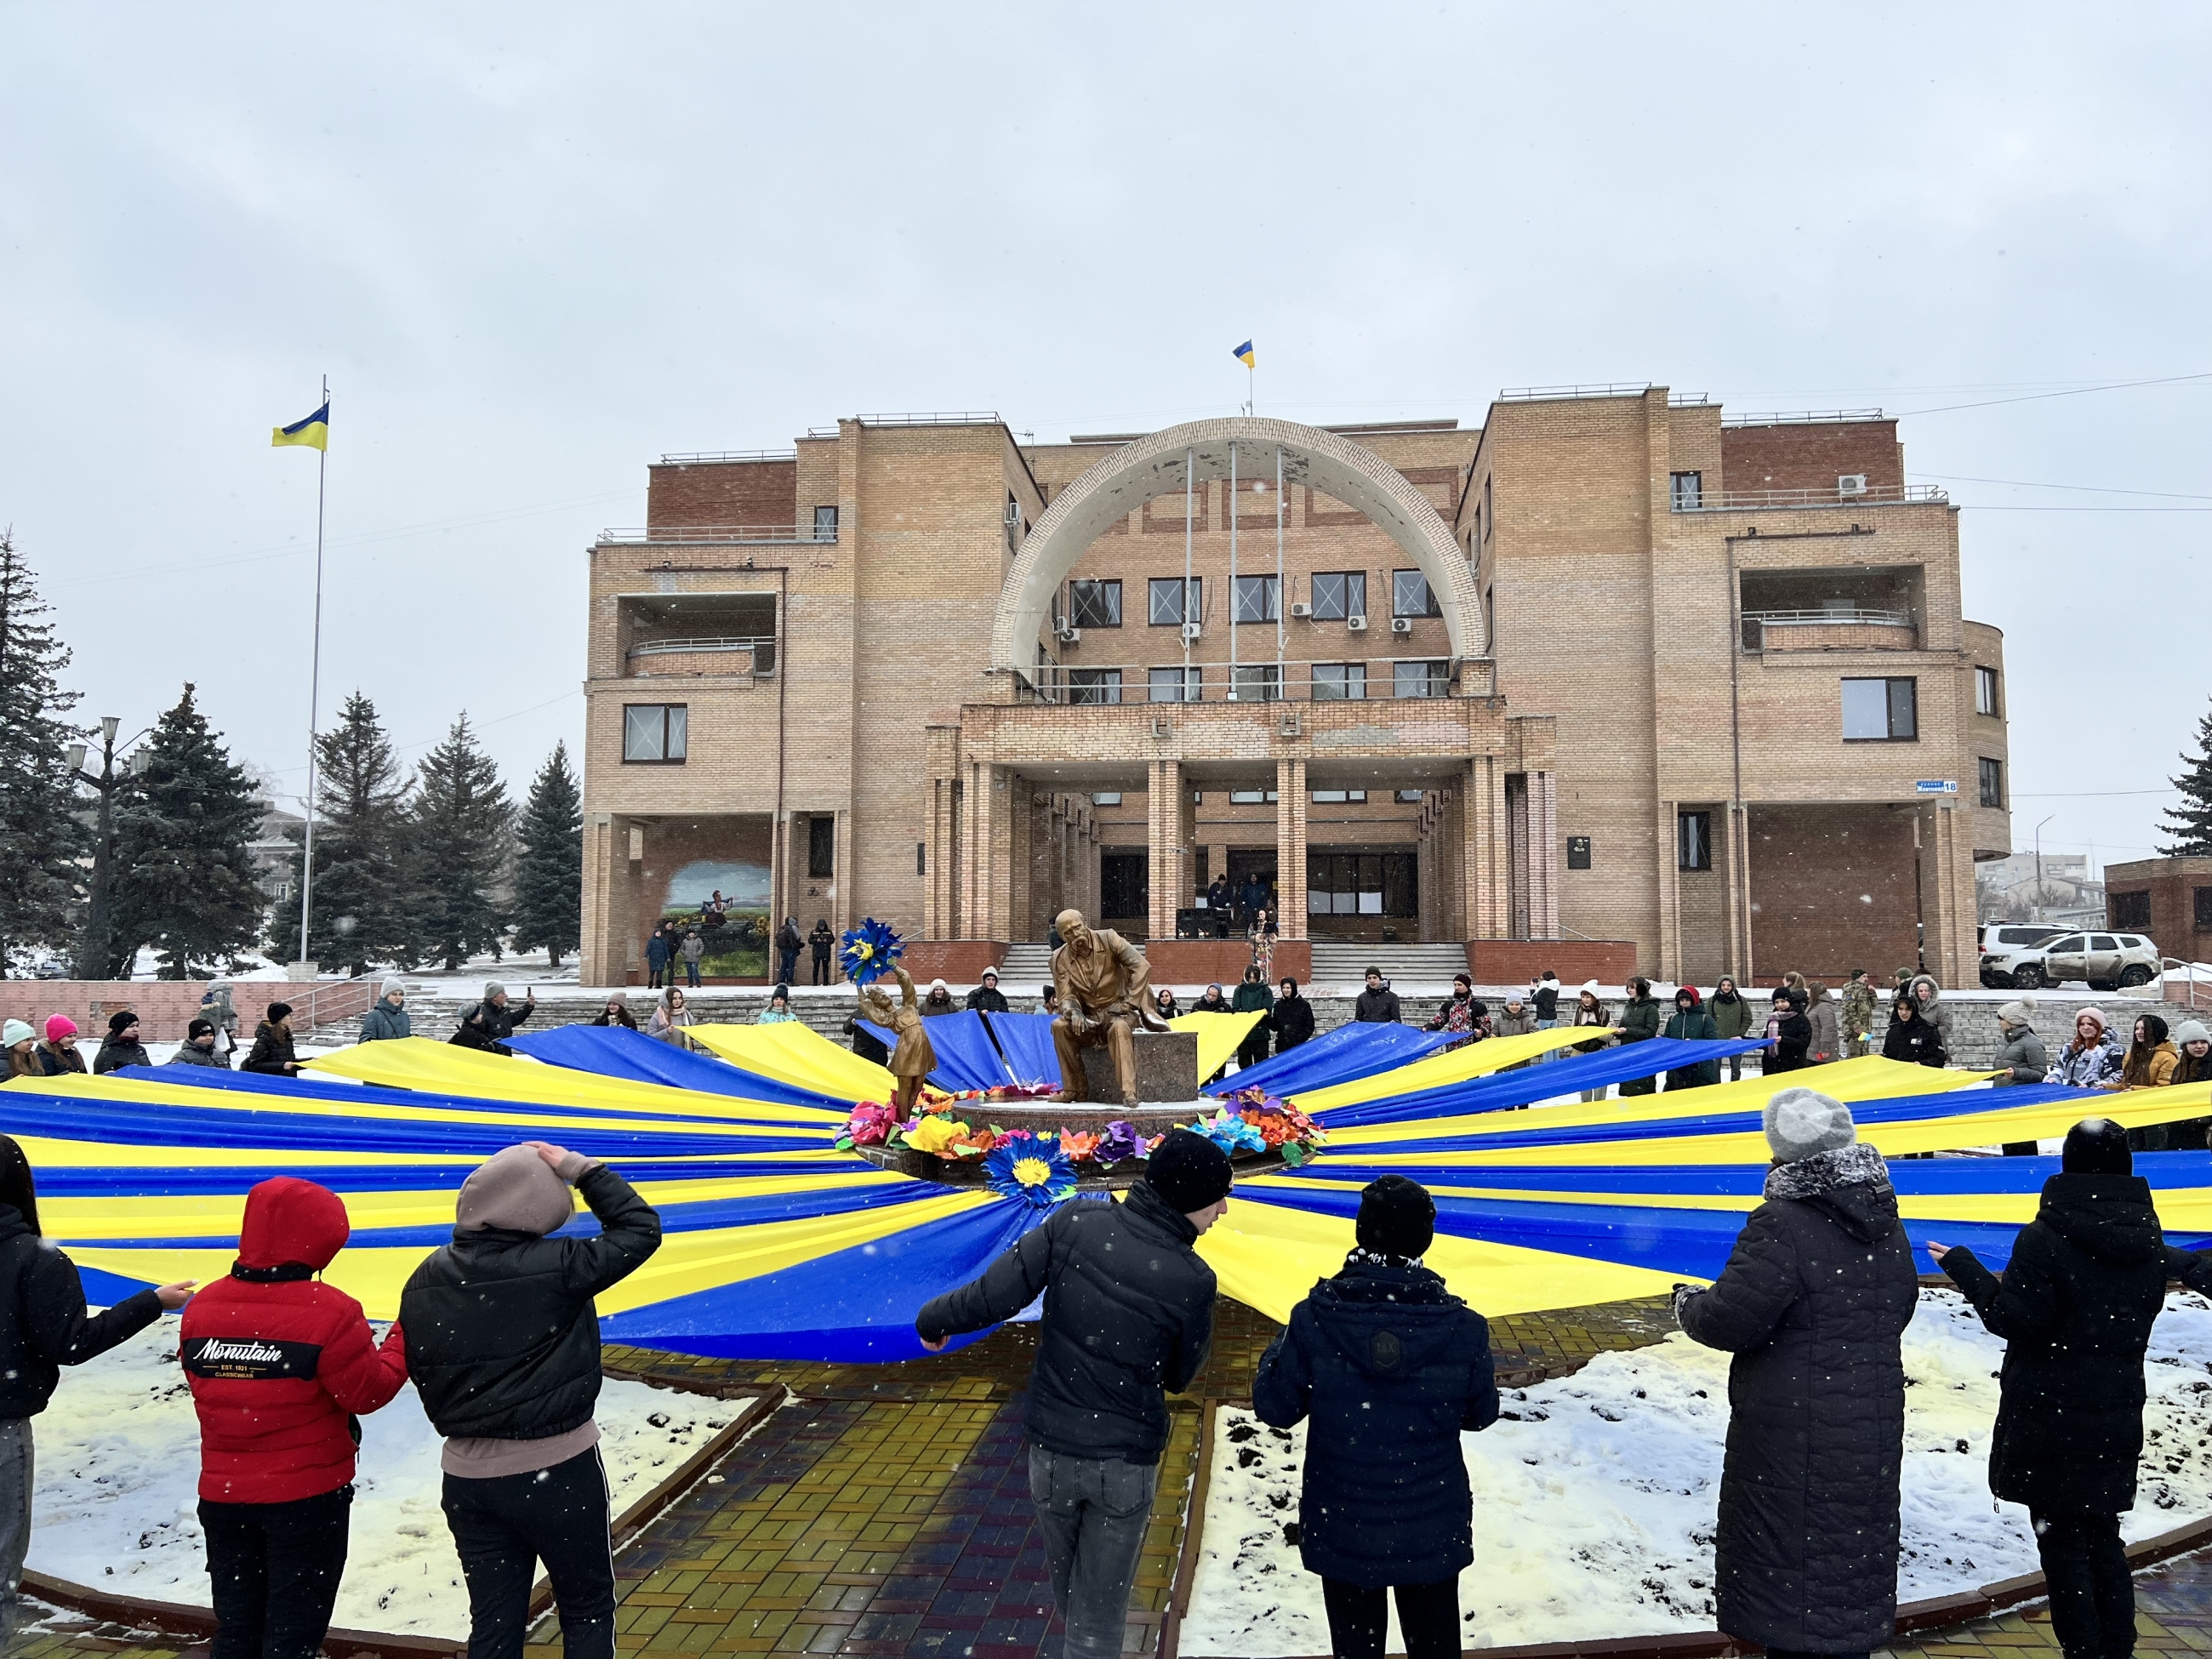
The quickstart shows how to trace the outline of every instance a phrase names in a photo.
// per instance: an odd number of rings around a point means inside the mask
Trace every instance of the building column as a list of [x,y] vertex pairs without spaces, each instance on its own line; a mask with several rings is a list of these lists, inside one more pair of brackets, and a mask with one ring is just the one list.
[[1680,875],[1677,852],[1679,802],[1662,799],[1656,804],[1655,851],[1659,933],[1657,975],[1680,983],[1683,970]]
[[1302,758],[1284,758],[1277,762],[1277,818],[1278,892],[1279,937],[1285,941],[1308,938],[1307,897],[1307,838],[1308,821],[1307,762]]
[[1510,929],[1510,877],[1506,866],[1506,835],[1504,773],[1498,757],[1478,756],[1470,760],[1465,774],[1465,837],[1462,858],[1469,939],[1506,939]]
[[591,814],[587,819],[584,839],[579,980],[584,985],[612,985],[622,981],[621,963],[615,945],[610,904],[616,837],[610,814]]
[[1147,875],[1149,938],[1167,940],[1175,937],[1176,911],[1188,885],[1189,848],[1182,835],[1182,790],[1179,759],[1150,761],[1147,770]]
[[1960,824],[1965,814],[1948,803],[1937,803],[1929,815],[1932,820],[1923,855],[1923,908],[1928,932],[1923,948],[1929,969],[1945,987],[1973,987],[1978,984],[1978,954],[1974,938],[1976,911],[1971,850],[1962,843]]
[[1560,937],[1559,867],[1560,854],[1557,814],[1557,775],[1552,770],[1534,770],[1528,773],[1528,834],[1527,841],[1529,938],[1555,940]]
[[1026,780],[1017,777],[1010,788],[1008,826],[1009,832],[1008,867],[1010,884],[1010,902],[1006,921],[1006,937],[1010,942],[1033,937],[1034,884],[1031,862],[1034,812],[1031,791]]
[[[927,829],[922,849],[923,937],[935,940],[959,938],[959,850],[961,823],[957,726],[935,726],[927,730]],[[850,926],[860,913],[856,895],[851,891],[850,873],[854,866],[841,851],[840,861],[847,873],[839,896]],[[849,828],[851,813],[843,815]]]

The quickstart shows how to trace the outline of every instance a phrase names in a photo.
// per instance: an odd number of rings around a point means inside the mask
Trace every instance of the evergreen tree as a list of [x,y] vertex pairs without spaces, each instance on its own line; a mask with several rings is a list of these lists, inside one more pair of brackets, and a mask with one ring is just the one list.
[[179,704],[161,716],[148,742],[133,755],[131,769],[116,799],[112,935],[118,960],[127,961],[142,946],[152,945],[160,954],[162,978],[185,980],[197,969],[228,966],[260,936],[264,902],[249,843],[263,815],[251,777],[231,757],[194,702],[194,686],[187,682]]
[[65,942],[82,873],[76,860],[87,840],[76,811],[75,786],[65,765],[65,748],[80,735],[65,720],[79,695],[59,688],[57,677],[70,663],[70,653],[58,638],[31,572],[6,531],[0,531],[0,974],[10,947]]
[[553,969],[559,969],[563,953],[574,953],[580,941],[582,841],[580,788],[562,741],[556,747],[535,778],[520,823],[516,874],[514,947],[519,951],[546,946]]
[[[407,784],[372,702],[357,690],[345,701],[334,729],[316,737],[314,881],[308,956],[324,965],[342,965],[356,976],[374,963],[404,964],[413,962],[410,896],[403,848],[408,834]],[[291,899],[277,907],[270,928],[270,948],[278,960],[289,960],[299,947],[301,856],[295,853]]]
[[410,817],[410,854],[415,947],[417,955],[438,958],[448,971],[459,969],[471,955],[488,949],[496,954],[506,922],[497,890],[507,857],[515,813],[494,763],[480,748],[465,712],[420,765]]
[[2188,770],[2171,781],[2185,799],[2180,807],[2166,809],[2163,832],[2171,838],[2162,853],[2168,857],[2212,855],[2212,714],[2198,720],[2197,754],[2180,756]]

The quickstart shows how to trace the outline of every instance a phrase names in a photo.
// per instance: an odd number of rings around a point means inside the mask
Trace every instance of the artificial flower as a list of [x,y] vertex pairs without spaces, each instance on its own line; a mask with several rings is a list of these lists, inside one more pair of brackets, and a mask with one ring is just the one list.
[[1146,1139],[1132,1123],[1126,1120],[1116,1120],[1109,1123],[1103,1135],[1097,1139],[1094,1154],[1096,1161],[1102,1164],[1111,1164],[1145,1156],[1148,1150]]
[[1191,1127],[1195,1132],[1212,1140],[1232,1157],[1240,1152],[1261,1152],[1266,1150],[1266,1144],[1260,1131],[1240,1117],[1233,1116],[1224,1109],[1213,1118],[1202,1120]]
[[846,1128],[846,1139],[853,1146],[872,1146],[884,1144],[896,1124],[896,1112],[891,1106],[878,1103],[860,1103],[854,1107]]
[[1057,1139],[1060,1150],[1064,1156],[1073,1161],[1087,1161],[1094,1158],[1101,1144],[1101,1135],[1063,1129]]
[[889,925],[870,917],[864,920],[860,927],[846,931],[842,935],[840,958],[842,972],[856,985],[868,983],[891,971],[895,961],[904,953],[902,941]]
[[1076,1183],[1074,1170],[1056,1146],[1038,1138],[1026,1142],[1009,1142],[994,1149],[984,1158],[984,1180],[994,1191],[1042,1209],[1051,1207],[1073,1195]]
[[949,1144],[944,1155],[959,1158],[975,1158],[988,1152],[1004,1139],[999,1131],[987,1127],[957,1138]]
[[920,1117],[904,1130],[907,1144],[916,1150],[942,1157],[953,1142],[969,1138],[969,1125],[941,1115]]

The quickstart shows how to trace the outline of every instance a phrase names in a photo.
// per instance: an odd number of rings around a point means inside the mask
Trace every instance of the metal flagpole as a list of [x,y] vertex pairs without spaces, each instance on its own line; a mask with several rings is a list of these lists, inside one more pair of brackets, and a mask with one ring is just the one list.
[[[311,662],[310,738],[305,812],[301,926],[299,961],[308,961],[313,881],[313,850],[314,830],[319,671],[319,639],[323,573],[324,510],[327,453],[327,422],[324,446],[319,449],[316,566]],[[323,406],[326,416],[329,392],[326,374],[323,376]]]
[[1194,610],[1202,611],[1202,605],[1194,608],[1192,598],[1193,538],[1194,506],[1194,447],[1186,449],[1186,557],[1182,604],[1182,682],[1176,701],[1192,701],[1189,684],[1192,624],[1202,623],[1202,616],[1194,614]]
[[1276,643],[1277,696],[1287,696],[1284,686],[1284,622],[1285,603],[1283,478],[1282,450],[1277,446],[1275,490],[1276,495]]
[[1230,445],[1231,474],[1226,503],[1231,538],[1230,618],[1231,672],[1228,700],[1239,700],[1237,679],[1237,630],[1239,610],[1237,549],[1237,525],[1238,506],[1236,498],[1237,486],[1237,449],[1233,439]]

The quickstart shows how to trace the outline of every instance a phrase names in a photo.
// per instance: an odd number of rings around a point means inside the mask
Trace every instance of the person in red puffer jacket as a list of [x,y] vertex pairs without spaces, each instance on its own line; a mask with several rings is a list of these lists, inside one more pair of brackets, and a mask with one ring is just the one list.
[[202,1455],[198,1512],[205,1538],[216,1625],[212,1659],[305,1659],[317,1651],[327,1630],[346,1558],[360,1414],[388,1404],[408,1379],[403,1337],[396,1326],[379,1347],[357,1301],[317,1277],[349,1239],[349,1224],[342,1200],[315,1182],[279,1176],[258,1184],[247,1194],[238,1256],[229,1276],[200,1292],[183,1320],[179,1352],[200,1423]]

